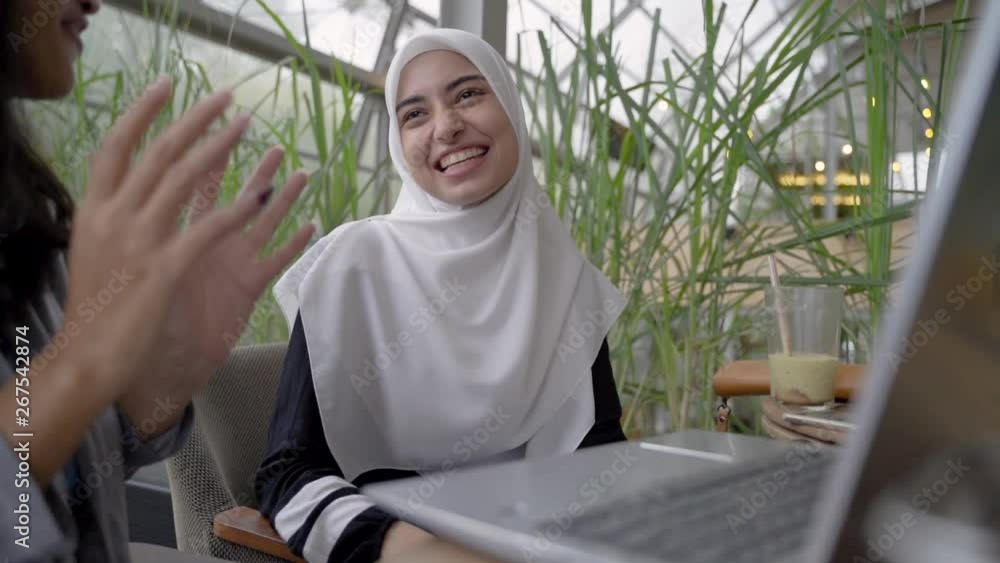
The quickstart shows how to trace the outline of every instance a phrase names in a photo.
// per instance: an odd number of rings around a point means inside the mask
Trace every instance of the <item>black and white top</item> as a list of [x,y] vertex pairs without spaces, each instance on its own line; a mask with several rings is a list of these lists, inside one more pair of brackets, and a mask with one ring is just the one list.
[[[356,563],[378,560],[385,532],[399,518],[381,509],[359,492],[359,487],[381,481],[416,476],[417,472],[394,469],[375,469],[364,472],[352,481],[346,481],[335,454],[328,446],[315,393],[308,350],[301,320],[297,318],[290,338],[268,441],[268,452],[257,473],[256,487],[259,492],[259,508],[289,545],[293,552],[309,561]],[[592,367],[592,382],[595,400],[595,423],[577,448],[626,440],[619,421],[622,411],[612,372],[608,346],[605,340]]]

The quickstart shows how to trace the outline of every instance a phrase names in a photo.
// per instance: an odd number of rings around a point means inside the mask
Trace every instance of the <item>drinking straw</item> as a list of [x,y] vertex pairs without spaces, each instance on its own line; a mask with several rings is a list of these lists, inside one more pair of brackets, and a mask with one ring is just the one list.
[[791,345],[790,334],[788,326],[787,312],[785,307],[786,301],[779,281],[777,263],[773,255],[768,256],[771,284],[775,294],[775,303],[778,315],[779,333],[785,355],[791,355]]

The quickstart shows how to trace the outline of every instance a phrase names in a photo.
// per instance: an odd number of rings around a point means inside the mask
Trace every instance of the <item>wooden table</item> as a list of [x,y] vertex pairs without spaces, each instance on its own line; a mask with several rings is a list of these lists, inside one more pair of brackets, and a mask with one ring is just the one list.
[[805,423],[788,419],[788,415],[808,414],[798,410],[782,408],[770,398],[770,373],[767,360],[741,360],[723,366],[713,377],[713,390],[722,400],[717,410],[716,430],[724,432],[729,432],[731,410],[727,402],[729,398],[740,396],[763,396],[764,413],[761,417],[761,424],[765,432],[773,438],[784,440],[805,440],[835,444],[843,443],[851,430],[843,425],[847,417],[846,405],[858,389],[862,386],[867,365],[861,364],[840,364],[836,375],[834,394],[839,404],[832,415],[818,415],[831,417],[834,422],[827,424],[815,422]]
[[[718,397],[730,397],[752,395],[770,395],[770,372],[767,360],[739,360],[723,366],[713,377],[713,390]],[[863,364],[839,364],[835,382],[835,399],[848,401],[862,383],[867,366]]]

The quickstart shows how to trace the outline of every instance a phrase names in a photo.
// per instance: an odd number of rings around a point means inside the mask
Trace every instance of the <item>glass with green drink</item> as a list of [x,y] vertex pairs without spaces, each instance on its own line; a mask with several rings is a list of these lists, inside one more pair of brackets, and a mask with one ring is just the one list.
[[843,288],[825,287],[767,287],[766,304],[776,321],[769,324],[768,340],[771,397],[782,406],[824,410],[833,406],[835,381],[839,360],[840,334],[844,295]]

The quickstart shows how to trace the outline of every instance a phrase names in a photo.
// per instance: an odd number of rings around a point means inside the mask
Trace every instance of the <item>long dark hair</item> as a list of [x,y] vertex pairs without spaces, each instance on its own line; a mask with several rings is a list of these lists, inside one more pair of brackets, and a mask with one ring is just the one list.
[[[13,43],[5,39],[0,46],[0,327],[23,321],[24,308],[40,290],[50,273],[49,266],[56,252],[66,249],[69,241],[73,204],[72,198],[50,167],[32,147],[17,97],[23,91],[18,82],[24,75]],[[14,2],[2,0],[0,4],[0,30],[5,38],[14,30]]]

